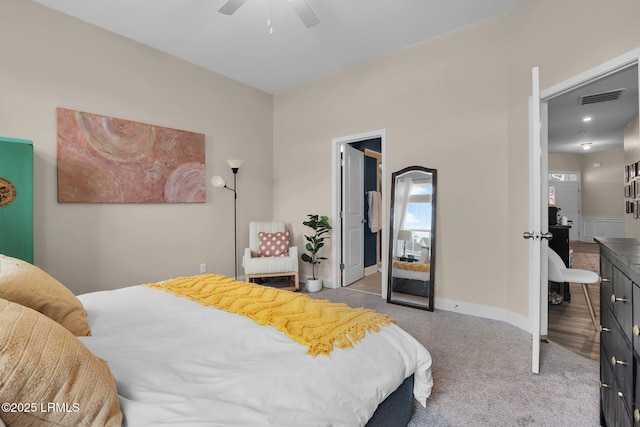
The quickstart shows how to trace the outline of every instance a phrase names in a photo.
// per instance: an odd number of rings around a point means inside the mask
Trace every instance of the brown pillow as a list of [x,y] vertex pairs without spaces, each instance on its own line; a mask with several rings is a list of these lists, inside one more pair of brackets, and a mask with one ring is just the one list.
[[6,425],[25,426],[37,425],[42,426],[120,426],[122,421],[115,381],[106,362],[91,353],[84,344],[58,323],[31,309],[0,298],[0,402],[4,402],[0,410],[0,416]]
[[36,310],[64,326],[76,336],[87,336],[91,334],[87,318],[87,314],[82,304],[69,289],[41,269],[25,261],[0,254],[0,297]]

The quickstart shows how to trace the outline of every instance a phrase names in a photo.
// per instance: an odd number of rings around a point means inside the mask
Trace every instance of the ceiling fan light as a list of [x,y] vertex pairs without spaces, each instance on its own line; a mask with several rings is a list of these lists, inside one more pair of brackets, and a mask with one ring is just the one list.
[[593,143],[587,142],[585,143],[580,144],[583,150],[589,150],[591,148],[592,144]]

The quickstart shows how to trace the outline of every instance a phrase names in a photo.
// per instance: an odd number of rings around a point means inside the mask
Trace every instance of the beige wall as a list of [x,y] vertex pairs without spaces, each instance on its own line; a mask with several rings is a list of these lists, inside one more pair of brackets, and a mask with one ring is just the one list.
[[[232,200],[227,191],[208,189],[209,202],[198,205],[61,205],[56,202],[55,107],[60,106],[204,133],[207,140],[207,175],[232,176],[223,159],[237,156],[248,161],[239,173],[239,247],[247,241],[246,223],[251,219],[276,217],[291,222],[298,247],[302,245],[303,223],[307,213],[331,213],[331,138],[385,128],[387,132],[386,181],[394,170],[417,164],[439,169],[436,297],[502,313],[506,319],[522,325],[528,314],[528,246],[521,236],[528,226],[528,98],[531,93],[531,66],[540,66],[543,89],[640,46],[637,18],[640,14],[640,3],[628,0],[524,0],[506,15],[403,50],[277,96],[272,96],[27,1],[5,0],[0,3],[0,83],[0,122],[2,135],[33,140],[36,152],[35,193],[36,262],[78,292],[112,288],[196,272],[201,261],[209,263],[209,270],[232,275]],[[320,275],[328,279],[332,260],[321,267]]]
[[548,153],[548,171],[581,171],[582,165],[581,155],[577,154],[570,154]]
[[[528,227],[528,99],[531,93],[531,67],[541,67],[541,85],[544,89],[640,46],[640,32],[636,29],[640,3],[622,0],[608,2],[569,0],[525,0],[506,15],[415,46],[277,96],[274,101],[274,215],[299,224],[307,212],[327,213],[331,206],[331,138],[384,128],[388,138],[386,180],[392,171],[414,164],[437,168],[439,173],[436,284],[436,297],[505,311],[504,317],[516,324],[528,316],[528,246],[521,236]],[[329,265],[325,265],[320,275],[330,277]],[[287,179],[291,175],[301,179]]]
[[[582,154],[582,196],[582,217],[621,217],[625,216],[624,209],[623,175],[624,167],[624,148]],[[594,167],[594,163],[599,163],[600,167]]]
[[[624,194],[622,190],[622,172],[625,164],[623,148],[595,152],[587,152],[579,154],[567,154],[549,153],[549,171],[576,171],[581,173],[581,208],[583,217],[624,217]],[[599,163],[600,167],[594,167],[594,163]]]
[[56,107],[63,107],[169,127],[204,133],[206,138],[207,179],[217,174],[232,180],[232,174],[224,159],[241,157],[247,161],[238,174],[239,247],[248,243],[248,219],[272,217],[272,96],[34,3],[22,0],[3,0],[0,4],[0,135],[33,140],[35,153],[35,262],[78,293],[119,287],[199,272],[200,263],[208,263],[208,271],[233,275],[233,198],[231,192],[207,186],[207,204],[58,204],[56,192]]
[[[625,128],[624,137],[624,154],[625,166],[640,161],[640,126],[638,116]],[[640,220],[633,218],[633,215],[627,214],[629,215],[625,215],[625,237],[640,238]],[[640,180],[635,177],[636,184],[640,184]]]
[[[456,32],[434,42],[421,44],[276,97],[274,103],[274,215],[300,224],[306,213],[331,213],[331,138],[385,128],[387,132],[386,179],[389,186],[391,173],[407,166],[418,165],[438,169],[436,295],[442,298],[469,300],[469,284],[478,282],[477,271],[504,263],[507,256],[505,223],[507,219],[506,191],[507,187],[506,112],[507,88],[502,84],[506,78],[504,29],[499,20],[493,25],[482,25]],[[472,303],[506,307],[507,302],[505,292],[492,292],[506,283],[506,268],[492,269],[488,292],[473,292]],[[323,277],[330,277],[328,262],[320,272]],[[470,64],[493,64],[489,67],[480,66],[471,71]],[[286,180],[288,174],[304,177],[299,180]],[[466,268],[458,268],[462,261]]]

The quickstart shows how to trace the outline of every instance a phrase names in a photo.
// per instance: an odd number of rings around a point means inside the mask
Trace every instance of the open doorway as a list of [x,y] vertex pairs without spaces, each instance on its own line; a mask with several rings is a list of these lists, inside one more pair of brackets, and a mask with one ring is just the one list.
[[386,184],[384,178],[384,158],[386,142],[386,132],[382,130],[333,139],[333,209],[334,227],[332,231],[332,242],[333,268],[333,282],[336,288],[350,285],[365,291],[386,296],[386,263],[384,253],[386,253],[385,236],[388,229],[386,225]]
[[[555,235],[548,247],[559,253],[567,267],[589,270],[599,273],[599,259],[598,248],[592,237],[624,237],[625,209],[622,172],[625,165],[624,129],[638,116],[638,52],[633,52],[543,92],[541,99],[548,106],[548,150],[542,153],[546,158],[550,172],[543,182],[549,189],[549,205],[562,209],[557,219],[549,213],[549,230]],[[599,360],[599,333],[593,328],[585,299],[578,284],[565,283],[561,298],[554,297],[552,290],[556,284],[551,284],[548,311],[541,319],[541,333],[554,342],[586,357]],[[552,243],[557,238],[552,227],[561,228],[567,224],[559,222],[566,217],[576,217],[568,222],[567,245]],[[599,322],[599,288],[591,287],[591,297]],[[577,212],[572,212],[573,204],[579,208]],[[570,177],[577,177],[578,182],[572,182]],[[568,191],[563,200],[562,191]],[[558,237],[564,239],[563,234],[558,232]]]

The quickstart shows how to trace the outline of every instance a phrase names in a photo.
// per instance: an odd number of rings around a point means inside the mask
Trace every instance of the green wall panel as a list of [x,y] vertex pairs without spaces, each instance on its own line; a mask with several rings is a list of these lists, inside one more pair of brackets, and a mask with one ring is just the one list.
[[0,208],[0,253],[33,263],[34,254],[33,215],[33,145],[31,141],[0,137],[0,177],[8,180],[15,186],[16,194],[14,201]]

